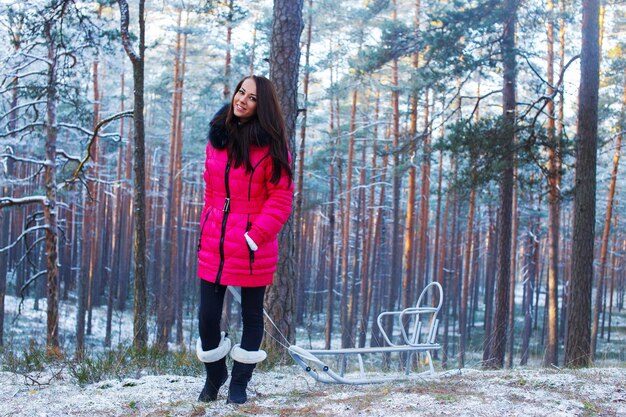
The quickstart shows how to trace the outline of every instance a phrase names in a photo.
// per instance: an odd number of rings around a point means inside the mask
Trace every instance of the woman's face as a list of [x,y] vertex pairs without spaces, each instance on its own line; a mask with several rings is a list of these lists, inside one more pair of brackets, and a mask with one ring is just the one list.
[[252,118],[256,113],[257,100],[256,91],[256,84],[253,78],[246,78],[243,82],[239,90],[234,95],[232,104],[234,113],[234,115],[238,117],[241,122],[246,122]]

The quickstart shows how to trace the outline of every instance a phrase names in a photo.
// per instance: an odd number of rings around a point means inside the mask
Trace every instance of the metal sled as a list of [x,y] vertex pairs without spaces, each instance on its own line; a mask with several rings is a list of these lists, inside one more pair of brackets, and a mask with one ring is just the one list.
[[[356,384],[368,384],[410,379],[421,374],[435,375],[432,357],[432,353],[442,347],[436,341],[439,320],[438,315],[443,303],[443,290],[440,284],[436,282],[432,282],[425,287],[421,293],[415,306],[400,311],[384,312],[380,313],[377,319],[377,324],[387,345],[382,347],[330,349],[306,349],[293,345],[288,348],[290,355],[312,378],[323,383]],[[391,358],[397,356],[397,368],[405,372],[385,373],[366,372],[363,355]],[[386,316],[391,316],[394,321],[393,329],[396,329],[398,343],[394,343],[394,334],[387,334],[382,323]],[[410,374],[415,354],[419,362],[426,363],[429,369],[421,373]],[[359,372],[346,374],[346,367],[349,357],[353,362],[355,357],[358,363]],[[334,371],[329,364],[332,360],[340,366],[339,372]],[[322,361],[323,356],[330,357],[330,361]]]

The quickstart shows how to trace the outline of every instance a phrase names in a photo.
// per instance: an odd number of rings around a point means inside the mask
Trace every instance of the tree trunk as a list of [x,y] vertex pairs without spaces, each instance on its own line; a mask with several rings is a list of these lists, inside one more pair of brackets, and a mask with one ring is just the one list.
[[[393,159],[392,186],[391,244],[391,268],[387,296],[386,311],[392,311],[396,309],[401,278],[402,268],[401,260],[400,211],[401,174],[399,171],[400,166],[399,149],[399,141],[400,137],[399,124],[399,92],[397,88],[399,84],[398,77],[398,59],[392,60],[391,77],[391,83],[394,88],[391,93],[392,119],[392,129],[391,133],[392,141],[392,155]],[[385,332],[389,335],[392,334],[393,321],[389,317],[384,323]],[[397,21],[397,10],[396,1],[394,0],[393,5],[392,19]]]
[[416,294],[420,293],[422,288],[426,286],[428,282],[427,263],[429,208],[431,165],[431,142],[429,100],[429,89],[427,88],[424,95],[424,139],[422,160],[421,173],[421,185],[419,203],[419,219],[417,235],[418,242],[417,271],[417,280],[418,286]]
[[485,305],[484,322],[483,326],[485,330],[485,339],[483,355],[483,361],[486,361],[490,356],[490,347],[492,335],[493,311],[493,306],[495,287],[495,275],[497,255],[497,222],[494,218],[492,205],[489,205],[488,209],[489,225],[489,229],[487,233],[487,250],[485,274],[485,288],[484,301]]
[[602,237],[600,253],[600,266],[598,274],[598,279],[591,331],[591,353],[595,356],[596,352],[598,332],[599,318],[603,296],[604,280],[606,269],[609,242],[609,238],[613,209],[614,198],[616,189],[616,184],[621,148],[623,132],[626,124],[624,117],[626,114],[626,69],[624,72],[624,81],[620,126],[615,145],[615,152],[613,160],[613,166],[607,199],[607,206]]
[[[298,150],[295,201],[294,215],[295,225],[295,242],[297,246],[297,254],[299,273],[300,277],[304,276],[305,269],[304,258],[307,251],[304,240],[302,238],[304,225],[303,216],[303,199],[304,165],[307,121],[308,113],[308,94],[310,74],[310,52],[312,28],[313,1],[309,0],[308,5],[309,10],[305,46],[305,60],[303,82],[303,93],[304,109],[300,129],[300,141]],[[298,286],[297,319],[298,323],[302,322],[304,312],[305,286],[302,281]]]
[[164,224],[163,245],[160,259],[164,260],[161,269],[157,309],[157,326],[156,347],[162,351],[167,351],[170,335],[172,311],[175,306],[171,299],[174,293],[173,282],[179,278],[171,271],[176,271],[178,228],[174,225],[178,210],[179,203],[176,197],[180,194],[176,192],[178,183],[176,174],[181,156],[178,150],[183,148],[179,144],[182,138],[178,136],[179,131],[180,107],[179,102],[182,98],[180,80],[183,75],[181,74],[182,42],[181,24],[182,18],[182,8],[177,10],[176,43],[174,54],[173,71],[172,109],[170,125],[170,139],[167,188],[163,209],[165,213]]
[[[270,57],[270,75],[275,85],[285,120],[287,137],[290,149],[295,150],[295,137],[297,110],[297,93],[300,50],[299,40],[304,26],[302,16],[303,0],[290,1],[286,0],[275,0],[274,5]],[[279,242],[280,254],[274,285],[269,287],[265,301],[265,307],[269,315],[278,327],[269,327],[271,337],[265,339],[265,343],[271,352],[284,358],[287,353],[276,341],[285,338],[291,343],[295,342],[295,289],[296,281],[295,248],[293,219],[291,216],[279,234]]]
[[[529,221],[528,231],[526,239],[526,247],[524,259],[526,275],[524,281],[523,311],[524,317],[524,324],[521,338],[522,338],[520,365],[523,366],[527,365],[529,354],[530,339],[532,332],[532,328],[533,292],[535,285],[537,273],[537,263],[539,251],[539,242],[536,237],[538,233],[539,219],[533,216]],[[531,199],[531,205],[534,203]]]
[[[414,255],[415,247],[415,214],[417,170],[415,160],[417,149],[417,108],[418,104],[417,91],[413,91],[411,95],[410,104],[411,108],[410,113],[409,142],[409,162],[407,186],[407,192],[406,213],[404,229],[402,294],[402,310],[413,306],[412,293],[415,286],[415,276],[414,272],[415,259]],[[414,56],[414,68],[416,58]]]
[[230,83],[231,85],[231,48],[232,40],[231,42],[232,35],[234,12],[233,8],[234,6],[234,0],[228,0],[228,9],[226,21],[226,52],[224,70],[224,76],[223,99],[226,101],[231,98]]
[[[467,335],[467,310],[469,289],[472,279],[471,272],[472,256],[473,230],[476,196],[476,173],[475,168],[472,168],[472,182],[469,200],[468,218],[466,231],[467,235],[465,247],[463,274],[462,295],[460,310],[459,323],[460,342],[458,358],[458,367],[462,369],[465,365],[465,350]],[[469,162],[473,165],[475,162]]]
[[134,281],[133,342],[134,346],[138,351],[147,348],[147,288],[146,265],[146,228],[145,173],[145,153],[144,106],[144,72],[145,32],[145,0],[139,0],[139,35],[138,54],[131,48],[129,32],[129,13],[127,0],[118,0],[121,14],[121,31],[124,48],[131,61],[133,69],[134,91],[134,109],[133,113],[134,123],[134,153],[133,166],[135,187],[133,196],[134,226],[134,251]]
[[[374,241],[376,238],[376,232],[377,226],[375,216],[374,201],[376,194],[375,187],[371,187],[369,193],[367,224],[364,224],[363,238],[366,240],[363,249],[363,259],[361,277],[361,318],[359,321],[359,347],[365,347],[373,294],[373,270],[375,262],[373,261],[374,245]],[[370,178],[374,178],[376,172],[377,160],[376,153],[378,141],[378,120],[380,108],[380,91],[376,91],[376,101],[374,113],[374,131],[372,137],[372,173]],[[363,143],[363,153],[362,157],[365,159],[366,147]],[[365,171],[364,164],[362,170]]]
[[[418,90],[415,85],[411,90],[410,105],[409,146],[408,152],[409,154],[409,162],[407,188],[406,219],[404,229],[404,246],[403,253],[402,308],[404,309],[413,305],[413,293],[416,286],[416,277],[418,282],[421,282],[421,276],[419,273],[415,277],[415,259],[414,255],[415,249],[415,228],[417,176],[417,169],[415,161],[415,157],[417,152],[417,144]],[[420,0],[417,0],[414,18],[414,25],[415,31],[419,29]],[[413,71],[417,71],[419,67],[419,53],[412,54],[412,67]],[[418,250],[422,249],[418,246]]]
[[[364,241],[363,248],[363,258],[361,272],[361,293],[360,297],[361,301],[360,316],[358,324],[359,331],[358,342],[358,347],[365,347],[367,331],[369,322],[372,289],[371,270],[372,259],[371,254],[375,229],[374,216],[375,212],[374,207],[375,189],[372,185],[369,190],[369,197],[367,206],[363,207],[362,216],[363,237]],[[377,149],[379,106],[379,93],[377,90],[374,117],[374,129],[372,143],[371,178],[373,180],[377,162],[376,148]],[[364,142],[362,149],[361,176],[362,197],[363,205],[365,206],[365,197],[366,177],[365,179],[367,147]]]
[[345,193],[345,208],[342,214],[342,237],[341,270],[342,274],[341,311],[341,324],[342,330],[341,347],[346,348],[354,345],[353,329],[349,319],[349,308],[353,301],[349,296],[350,275],[349,266],[349,256],[351,224],[352,213],[351,209],[352,201],[352,175],[354,155],[354,134],[356,127],[356,110],[358,99],[358,92],[354,90],[352,96],[352,106],[348,148],[347,166],[344,175],[346,179]]
[[583,0],[582,40],[581,57],[581,74],[579,92],[578,119],[578,137],[576,153],[573,218],[572,272],[570,280],[570,300],[568,312],[567,333],[565,356],[565,364],[569,367],[585,367],[590,365],[593,360],[590,341],[591,301],[592,288],[595,221],[597,140],[598,115],[599,61],[599,0]]
[[[329,171],[329,180],[328,213],[328,254],[327,258],[328,266],[328,279],[327,308],[325,332],[325,348],[330,350],[331,344],[333,327],[334,311],[334,290],[336,274],[335,245],[335,234],[336,220],[335,215],[336,211],[335,196],[335,160],[338,156],[338,151],[334,145],[331,145],[331,157]],[[329,136],[332,137],[332,133],[334,129],[334,107],[332,94],[331,94],[329,106],[330,107],[329,132]],[[332,67],[331,69],[331,86],[332,84]]]
[[[512,204],[511,240],[510,271],[509,304],[508,321],[507,353],[506,364],[508,368],[513,368],[514,341],[515,335],[515,330],[514,326],[515,322],[515,290],[517,269],[516,271],[518,225],[519,221],[517,198],[517,184],[515,179],[513,183]],[[517,178],[517,165],[514,161],[513,178]]]
[[509,300],[511,245],[512,222],[514,151],[513,147],[516,112],[515,84],[516,80],[515,31],[517,8],[518,2],[514,0],[505,0],[504,5],[503,37],[501,42],[504,78],[503,93],[503,114],[505,121],[506,131],[503,140],[504,153],[503,158],[503,171],[501,175],[500,188],[499,228],[498,245],[498,267],[496,301],[493,336],[491,340],[490,355],[484,365],[487,368],[502,368],[504,364],[508,320]]
[[46,196],[47,200],[44,205],[44,221],[46,226],[45,241],[47,280],[47,345],[48,353],[55,355],[60,354],[59,339],[59,326],[58,297],[59,293],[58,254],[57,215],[56,150],[58,132],[57,119],[57,52],[55,48],[56,42],[52,34],[52,24],[49,20],[44,25],[44,33],[47,44],[47,58],[46,121],[45,125],[46,141],[45,148],[46,160],[51,162],[45,164],[44,172]]

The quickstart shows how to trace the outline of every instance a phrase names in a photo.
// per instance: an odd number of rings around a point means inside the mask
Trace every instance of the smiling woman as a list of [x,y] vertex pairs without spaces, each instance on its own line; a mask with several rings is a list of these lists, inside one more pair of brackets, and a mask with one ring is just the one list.
[[239,89],[235,94],[233,98],[233,114],[239,118],[240,122],[244,123],[250,120],[256,114],[256,105],[257,101],[256,94],[256,83],[253,78],[246,78]]
[[[229,352],[234,361],[228,397],[230,403],[243,403],[247,401],[246,388],[256,364],[267,356],[260,348],[263,335],[263,302],[266,286],[272,283],[278,259],[277,235],[291,213],[293,194],[293,183],[283,118],[273,85],[266,77],[251,76],[243,79],[238,84],[230,104],[223,107],[212,119],[206,151],[204,208],[200,220],[200,238],[198,244],[198,275],[201,279],[199,326],[200,337],[196,347],[198,358],[205,364],[207,379],[198,400],[206,402],[216,400],[219,389],[227,380],[226,356]],[[226,332],[221,332],[220,323],[225,292],[228,285],[242,287],[241,296],[243,327],[241,343],[232,347]]]

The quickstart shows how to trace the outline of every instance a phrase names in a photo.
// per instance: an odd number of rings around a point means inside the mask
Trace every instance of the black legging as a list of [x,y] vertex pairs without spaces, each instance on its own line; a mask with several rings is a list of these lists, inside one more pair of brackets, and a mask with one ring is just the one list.
[[[220,325],[225,292],[227,287],[209,282],[201,279],[199,319],[199,332],[203,350],[207,351],[217,347],[220,340]],[[263,305],[265,286],[260,287],[241,287],[241,299],[243,330],[240,345],[242,349],[249,351],[258,351],[262,342],[264,328],[263,317]]]

